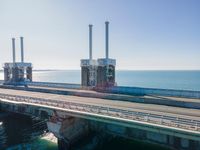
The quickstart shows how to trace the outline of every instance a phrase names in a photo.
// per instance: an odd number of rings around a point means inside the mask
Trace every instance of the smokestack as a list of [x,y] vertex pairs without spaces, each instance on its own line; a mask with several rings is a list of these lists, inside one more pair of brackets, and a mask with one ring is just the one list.
[[16,60],[15,59],[15,38],[12,38],[12,44],[13,56],[13,62],[14,64]]
[[89,59],[92,60],[92,26],[94,25],[90,24],[89,27]]
[[106,26],[105,31],[105,41],[106,47],[105,45],[106,51],[106,59],[110,58],[109,57],[109,23],[107,20],[105,23],[105,28]]
[[21,49],[21,61],[23,64],[24,60],[24,50],[23,41],[23,37],[20,37],[20,41]]

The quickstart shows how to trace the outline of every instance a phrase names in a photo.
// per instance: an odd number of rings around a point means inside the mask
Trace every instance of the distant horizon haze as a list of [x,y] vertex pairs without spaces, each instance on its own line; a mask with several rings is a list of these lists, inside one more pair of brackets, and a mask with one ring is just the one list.
[[1,23],[0,32],[0,64],[7,62],[12,62],[12,51],[11,38],[16,37],[16,60],[20,62],[20,36],[24,36],[25,62],[32,62],[35,70],[80,70],[80,59],[85,59],[89,58],[88,31],[88,25],[93,23],[93,55],[94,59],[105,57],[105,21],[109,21],[109,56],[117,61],[116,70],[200,70],[200,0],[169,0],[165,1],[155,0],[97,0],[93,1],[89,0],[76,0],[72,1],[66,0],[19,0],[15,1],[11,0],[0,0],[0,19]]

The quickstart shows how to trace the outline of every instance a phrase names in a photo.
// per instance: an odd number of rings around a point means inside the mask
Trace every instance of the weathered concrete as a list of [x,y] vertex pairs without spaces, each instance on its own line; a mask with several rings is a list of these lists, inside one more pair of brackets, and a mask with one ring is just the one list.
[[54,115],[50,120],[47,124],[49,131],[53,133],[58,139],[58,146],[59,150],[68,149],[70,149],[73,145],[74,143],[78,142],[82,138],[88,134],[89,130],[89,128],[87,120],[85,120],[78,118],[67,116],[62,120],[59,120],[59,118],[56,118],[58,117]]
[[166,135],[143,130],[133,128],[123,127],[111,124],[106,124],[98,122],[92,121],[90,123],[90,128],[91,128],[96,131],[103,131],[109,134],[115,135],[129,139],[135,139],[145,141],[151,143],[160,145],[166,147],[178,150],[199,150],[200,148],[200,143],[199,141],[195,141],[182,138],[179,138],[175,136]]

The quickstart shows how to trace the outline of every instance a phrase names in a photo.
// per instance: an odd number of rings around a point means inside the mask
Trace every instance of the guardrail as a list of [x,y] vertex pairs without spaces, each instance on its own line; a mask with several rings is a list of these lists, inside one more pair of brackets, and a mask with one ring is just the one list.
[[[149,88],[135,87],[117,86],[104,88],[98,87],[92,88],[94,87],[84,87],[79,84],[62,83],[46,82],[22,82],[21,85],[23,85],[25,84],[29,86],[48,87],[57,88],[76,89],[84,89],[89,90],[94,89],[101,92],[104,92],[116,94],[137,95],[152,95],[165,96],[174,97],[193,98],[200,99],[200,91],[181,90],[169,89],[165,89]],[[0,84],[3,84],[4,80],[0,80]]]
[[[22,82],[14,83],[12,84],[24,85],[35,86],[44,87],[48,87],[61,88],[76,89],[80,89],[83,87],[79,84],[77,84],[63,83],[47,82],[37,82],[33,81],[35,82]],[[0,84],[3,84],[4,82],[4,80],[0,80]]]
[[61,88],[76,89],[80,89],[81,87],[81,85],[79,84],[75,84],[61,83],[55,83],[51,82],[53,83],[49,82],[27,82],[27,85],[32,86],[48,87],[54,87]]
[[38,104],[41,106],[47,106],[61,108],[69,110],[67,111],[74,110],[84,113],[91,113],[95,115],[96,114],[105,116],[109,116],[119,118],[138,121],[145,122],[162,125],[165,126],[178,128],[195,131],[199,131],[200,133],[200,120],[196,120],[188,119],[180,117],[176,117],[167,115],[162,115],[150,113],[133,111],[117,108],[105,106],[100,106],[85,104],[70,102],[63,101],[56,99],[47,99],[31,97],[14,95],[2,94],[0,94],[0,98],[15,102],[27,103],[31,105],[32,104]]
[[100,91],[102,91],[110,93],[120,94],[135,95],[153,95],[164,96],[175,97],[192,98],[200,99],[200,91],[181,90],[169,89],[163,89],[149,88],[133,87],[117,86],[113,86],[115,87],[112,87],[104,89],[100,89]]

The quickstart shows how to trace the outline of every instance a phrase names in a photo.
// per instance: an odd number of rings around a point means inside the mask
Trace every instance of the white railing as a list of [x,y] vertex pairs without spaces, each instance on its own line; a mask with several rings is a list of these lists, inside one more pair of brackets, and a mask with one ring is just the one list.
[[83,113],[90,113],[94,115],[96,114],[106,116],[110,116],[112,117],[138,121],[142,122],[146,122],[154,124],[158,124],[160,125],[178,128],[196,131],[200,131],[200,120],[195,120],[178,117],[171,116],[167,115],[162,115],[150,113],[133,111],[117,108],[105,106],[99,106],[95,105],[85,104],[70,102],[63,101],[55,99],[47,99],[31,97],[14,95],[2,94],[0,94],[0,99],[4,99],[15,102],[21,102],[30,104],[38,104],[41,106],[57,107],[58,108],[67,109],[67,111],[75,111],[73,110]]

